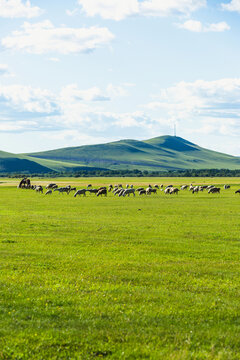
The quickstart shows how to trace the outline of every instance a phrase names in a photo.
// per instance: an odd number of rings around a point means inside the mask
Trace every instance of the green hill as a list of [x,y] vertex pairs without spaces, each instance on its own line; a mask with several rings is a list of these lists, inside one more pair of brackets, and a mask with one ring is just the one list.
[[30,160],[23,156],[10,153],[6,152],[0,151],[0,173],[24,173],[28,174],[37,173],[44,173],[51,172],[51,169],[48,168],[37,163],[34,159]]
[[231,169],[240,169],[240,158],[202,148],[190,142],[179,137],[169,136],[162,136],[144,141],[130,140],[123,140],[105,144],[63,148],[61,149],[28,154],[24,155],[30,160],[35,161],[44,166],[57,169],[68,167],[69,168],[74,168],[78,166],[83,166],[116,170],[119,169],[159,170],[198,169],[222,168]]

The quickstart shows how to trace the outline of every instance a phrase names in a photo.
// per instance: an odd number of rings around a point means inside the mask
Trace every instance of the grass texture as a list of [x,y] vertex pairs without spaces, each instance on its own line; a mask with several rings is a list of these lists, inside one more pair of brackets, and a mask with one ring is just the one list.
[[[111,194],[101,198],[91,195],[75,198],[71,195],[55,193],[51,196],[44,196],[33,191],[17,189],[14,180],[2,179],[0,190],[0,359],[174,359],[239,359],[240,339],[240,287],[239,283],[240,263],[240,196],[233,192],[240,187],[240,179],[227,179],[231,186],[230,190],[221,190],[221,194],[193,193],[184,190],[177,195],[166,195],[162,192],[152,196],[119,198]],[[71,184],[81,188],[91,182],[94,186],[112,183],[132,183],[137,186],[158,183],[178,185],[189,182],[214,184],[222,186],[226,179],[60,179],[59,183]],[[44,180],[39,179],[35,182],[44,184]]]

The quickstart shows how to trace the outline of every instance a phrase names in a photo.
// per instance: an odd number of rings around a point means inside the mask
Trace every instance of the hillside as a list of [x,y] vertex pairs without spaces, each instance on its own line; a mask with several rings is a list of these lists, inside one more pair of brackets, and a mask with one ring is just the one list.
[[0,151],[0,173],[12,173],[16,172],[29,174],[36,173],[44,173],[51,172],[51,169],[48,168],[37,163],[34,159],[32,160],[20,155],[18,155],[6,152]]
[[[179,137],[169,136],[162,136],[143,141],[131,140],[123,140],[104,144],[75,147],[71,147],[48,151],[36,153],[27,154],[28,159],[35,161],[41,162],[41,165],[50,166],[49,161],[57,163],[61,162],[67,164],[71,163],[73,167],[76,166],[88,166],[100,168],[106,168],[114,170],[119,169],[161,170],[196,169],[219,168],[240,169],[240,158],[209,150],[201,147]],[[48,160],[48,165],[45,164]]]

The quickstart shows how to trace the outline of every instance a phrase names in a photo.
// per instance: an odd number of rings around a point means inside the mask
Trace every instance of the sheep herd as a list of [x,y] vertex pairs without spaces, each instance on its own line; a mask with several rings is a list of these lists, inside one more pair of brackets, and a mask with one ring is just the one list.
[[[199,185],[195,186],[191,184],[190,186],[186,185],[183,185],[179,188],[172,185],[163,186],[163,184],[159,185],[157,184],[153,185],[149,184],[146,188],[142,187],[134,188],[133,184],[129,185],[128,183],[125,187],[121,184],[114,185],[104,186],[97,188],[93,188],[91,184],[87,184],[86,188],[76,190],[78,189],[69,185],[60,187],[55,183],[49,183],[45,188],[41,185],[32,185],[30,179],[24,178],[19,182],[18,188],[25,189],[30,189],[34,190],[39,193],[47,195],[51,195],[53,192],[57,192],[63,194],[65,193],[69,195],[72,192],[74,192],[74,197],[81,196],[86,196],[87,193],[94,194],[98,197],[99,196],[107,196],[108,193],[112,193],[116,196],[120,197],[124,197],[132,195],[135,197],[137,193],[139,196],[146,195],[157,194],[158,191],[162,191],[166,194],[172,195],[176,195],[181,191],[190,191],[194,194],[201,192],[206,191],[210,194],[216,193],[220,194],[221,188],[213,185]],[[226,190],[230,189],[230,185],[224,185],[222,189]],[[240,194],[240,189],[234,192]],[[47,191],[44,193],[45,189]]]

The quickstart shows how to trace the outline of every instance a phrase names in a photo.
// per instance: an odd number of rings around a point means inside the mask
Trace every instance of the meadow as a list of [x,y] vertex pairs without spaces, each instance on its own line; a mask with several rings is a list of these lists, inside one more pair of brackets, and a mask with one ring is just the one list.
[[[103,198],[93,195],[75,198],[71,195],[55,193],[47,197],[30,190],[17,189],[17,180],[1,178],[0,186],[0,359],[132,359],[240,359],[240,195],[234,193],[240,186],[240,178],[130,178],[54,179],[58,184],[85,187],[88,183],[97,186],[119,183],[139,185],[158,184],[212,184],[221,186],[221,195],[204,192],[195,194],[183,190],[177,195],[166,195],[162,192],[151,196],[119,198],[111,194]],[[52,180],[36,179],[33,183],[46,185]],[[231,184],[230,190],[222,190],[225,183]]]

